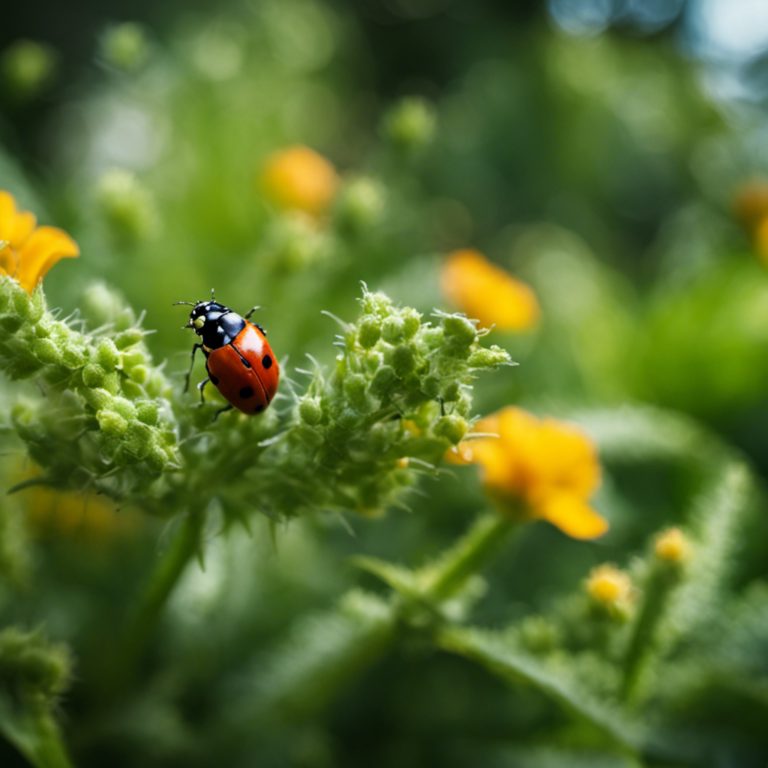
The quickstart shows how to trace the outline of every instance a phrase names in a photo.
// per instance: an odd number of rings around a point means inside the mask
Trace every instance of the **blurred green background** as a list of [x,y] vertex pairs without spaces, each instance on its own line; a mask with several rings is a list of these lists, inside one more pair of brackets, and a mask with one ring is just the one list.
[[[0,31],[0,184],[43,221],[65,228],[81,246],[81,258],[58,266],[44,286],[51,306],[74,312],[89,281],[102,280],[123,293],[154,333],[147,344],[175,376],[187,370],[189,338],[178,330],[187,318],[171,302],[206,298],[210,292],[241,313],[260,303],[259,318],[290,379],[309,353],[328,365],[336,326],[321,310],[353,320],[361,282],[423,312],[454,309],[440,291],[440,272],[446,253],[471,246],[534,288],[543,311],[539,326],[521,335],[493,330],[490,341],[506,348],[521,367],[485,376],[475,388],[475,411],[484,415],[511,403],[566,419],[587,410],[647,404],[695,419],[745,456],[761,483],[768,472],[768,251],[758,232],[768,213],[754,193],[768,176],[765,100],[768,93],[768,6],[758,0],[476,0],[253,0],[249,2],[34,2],[3,9]],[[409,640],[352,679],[301,675],[303,648],[336,635],[314,615],[356,584],[384,594],[382,587],[350,566],[347,558],[359,552],[413,565],[442,551],[486,503],[471,469],[424,484],[409,513],[394,509],[383,521],[319,516],[281,528],[275,552],[265,519],[222,537],[212,525],[204,568],[192,567],[174,595],[140,674],[119,696],[108,688],[110,634],[170,533],[163,523],[109,509],[101,516],[76,501],[29,494],[18,502],[28,515],[25,584],[0,590],[2,624],[44,625],[48,635],[73,647],[75,679],[60,707],[77,766],[505,766],[526,768],[639,765],[570,731],[563,713],[531,689],[511,691],[478,667]],[[685,523],[692,471],[659,458],[627,466],[610,464],[596,506],[611,522],[611,532],[594,543],[575,542],[543,523],[530,530],[520,548],[494,565],[472,621],[496,628],[555,606],[599,562],[628,565],[662,525]],[[755,620],[732,647],[718,633],[714,611],[693,663],[698,681],[666,722],[685,742],[678,757],[647,755],[647,766],[763,766],[767,763],[768,603],[763,594],[744,615]],[[273,152],[306,144],[334,164],[340,188],[321,216],[299,215],[271,202],[258,179]],[[768,575],[766,525],[758,515],[740,541],[731,585],[733,601]],[[740,658],[738,684],[700,682],[730,653]],[[25,471],[17,445],[2,466],[8,486]],[[0,766],[26,764],[3,742]],[[3,398],[23,390],[3,382]],[[764,687],[745,691],[750,676]]]

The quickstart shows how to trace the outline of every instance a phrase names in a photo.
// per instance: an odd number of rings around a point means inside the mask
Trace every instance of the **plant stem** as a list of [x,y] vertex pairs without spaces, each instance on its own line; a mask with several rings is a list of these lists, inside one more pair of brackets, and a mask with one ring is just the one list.
[[35,703],[30,702],[17,709],[13,706],[5,706],[5,702],[0,702],[0,731],[35,768],[73,768],[69,758],[58,726],[49,712]]
[[497,554],[515,531],[520,527],[517,521],[501,515],[497,512],[492,512],[479,517],[467,533],[448,550],[433,571],[429,573],[425,596],[444,599],[451,596],[463,586],[469,578],[484,568]]
[[159,559],[144,588],[127,619],[118,648],[110,655],[108,662],[112,672],[114,689],[129,681],[145,646],[156,626],[169,597],[189,563],[199,551],[205,516],[201,510],[190,510],[170,544]]

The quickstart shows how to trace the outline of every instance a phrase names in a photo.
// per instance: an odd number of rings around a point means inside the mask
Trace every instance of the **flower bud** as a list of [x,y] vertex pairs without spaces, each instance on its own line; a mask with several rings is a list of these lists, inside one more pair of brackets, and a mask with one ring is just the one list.
[[98,181],[96,191],[96,202],[114,237],[127,243],[134,243],[150,236],[158,229],[158,221],[155,211],[156,207],[151,195],[132,172],[124,169],[114,168],[105,172]]
[[115,397],[111,404],[110,408],[127,420],[134,420],[137,416],[136,408],[130,400],[122,397]]
[[377,343],[381,336],[381,323],[375,317],[366,317],[361,322],[358,329],[358,337],[360,345],[365,349],[371,349]]
[[118,350],[124,350],[139,343],[143,338],[143,332],[138,328],[130,328],[118,334],[114,341],[115,345]]
[[27,99],[35,97],[49,85],[53,79],[56,67],[56,53],[51,47],[31,40],[18,40],[4,51],[0,60],[0,69],[4,86],[19,99]]
[[415,357],[412,349],[407,345],[403,344],[396,347],[393,351],[391,357],[391,364],[397,374],[402,377],[410,373],[415,369],[416,363]]
[[146,366],[142,365],[137,365],[132,368],[129,373],[134,382],[142,386],[147,380],[149,376],[149,370]]
[[415,310],[408,308],[402,312],[401,316],[403,323],[403,337],[405,340],[409,340],[413,338],[419,330],[421,326],[421,315]]
[[360,178],[348,183],[341,193],[336,206],[336,220],[341,227],[353,233],[359,233],[379,223],[385,204],[385,190],[382,184],[376,180],[368,178]]
[[300,417],[305,424],[312,425],[318,424],[322,418],[322,411],[320,403],[317,399],[308,396],[301,399],[299,406],[299,413]]
[[137,417],[139,421],[150,426],[154,426],[158,424],[159,418],[160,408],[158,403],[151,401],[143,401],[136,404]]
[[107,436],[114,437],[120,437],[127,431],[128,423],[124,418],[114,411],[108,410],[102,410],[97,413],[97,417],[100,428]]
[[368,404],[366,396],[367,382],[365,377],[360,374],[349,374],[344,381],[344,392],[350,404],[358,410],[368,410]]
[[396,315],[386,318],[381,327],[381,334],[383,339],[390,343],[396,343],[403,337],[404,331],[404,324],[401,318]]
[[120,355],[114,342],[110,338],[102,340],[97,349],[97,361],[102,367],[108,371],[112,371],[116,369],[120,362]]
[[86,401],[94,410],[99,411],[109,407],[112,401],[112,396],[107,390],[95,388],[93,389],[85,389],[81,393]]
[[404,99],[390,110],[385,117],[383,127],[384,134],[391,143],[401,149],[408,151],[414,151],[427,145],[433,140],[436,129],[436,118],[433,108],[423,99],[416,97],[410,97]]
[[380,398],[387,395],[397,380],[397,376],[393,368],[389,365],[385,365],[380,367],[374,376],[369,386],[371,394]]
[[475,368],[492,368],[508,361],[508,355],[504,350],[494,344],[493,347],[480,349],[470,355],[468,362],[469,366]]
[[83,382],[87,387],[94,388],[102,386],[106,375],[104,370],[101,366],[94,364],[89,364],[84,367],[82,374]]
[[469,347],[476,339],[477,335],[477,331],[473,323],[466,318],[460,315],[451,315],[443,319],[443,325],[446,341],[450,341],[461,347]]
[[35,356],[44,364],[57,364],[61,362],[61,354],[58,346],[50,339],[47,338],[38,339],[33,343],[32,350]]
[[157,472],[161,472],[169,462],[169,458],[166,452],[160,447],[154,444],[150,449],[145,459],[145,461],[150,470]]
[[671,528],[657,535],[654,544],[654,553],[659,560],[672,564],[678,565],[683,563],[691,557],[691,546],[689,541],[679,528]]
[[461,417],[453,415],[447,415],[440,418],[433,428],[434,434],[440,437],[443,437],[456,446],[465,436],[468,426],[467,422]]
[[69,368],[75,369],[83,366],[86,360],[83,352],[79,347],[74,344],[65,344],[61,350],[61,362]]

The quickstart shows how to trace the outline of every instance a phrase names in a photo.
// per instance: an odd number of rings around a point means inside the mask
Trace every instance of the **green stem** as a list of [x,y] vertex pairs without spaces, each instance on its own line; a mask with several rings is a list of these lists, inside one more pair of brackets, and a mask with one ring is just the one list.
[[200,510],[191,510],[185,518],[170,545],[161,556],[128,618],[118,648],[110,654],[108,662],[113,680],[114,689],[130,680],[144,648],[157,624],[168,599],[188,565],[199,551],[205,516]]
[[666,568],[661,564],[657,564],[645,587],[645,594],[641,610],[635,622],[624,660],[621,696],[624,701],[630,701],[637,696],[639,682],[650,658],[658,626],[664,618],[670,594],[677,582],[672,569]]
[[14,712],[12,707],[0,706],[0,731],[35,768],[73,768],[64,745],[58,726],[48,711],[42,709],[31,703]]
[[425,596],[440,599],[448,598],[457,592],[466,582],[471,577],[486,567],[506,543],[514,531],[520,527],[516,520],[502,516],[497,512],[492,512],[478,518],[469,531],[448,550],[438,564],[428,574]]

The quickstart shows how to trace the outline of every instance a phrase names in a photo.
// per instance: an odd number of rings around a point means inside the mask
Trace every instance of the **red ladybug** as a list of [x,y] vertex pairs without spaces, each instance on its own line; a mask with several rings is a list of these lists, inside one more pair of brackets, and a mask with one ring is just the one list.
[[203,341],[193,346],[192,361],[186,380],[185,392],[187,391],[197,349],[201,348],[206,358],[207,378],[198,385],[203,403],[204,399],[203,388],[210,381],[231,405],[217,412],[215,418],[221,413],[236,408],[249,415],[262,412],[274,398],[279,383],[279,367],[262,328],[252,323],[248,319],[257,308],[253,308],[244,318],[213,299],[205,302],[177,302],[193,306],[189,322],[184,328],[192,328]]

